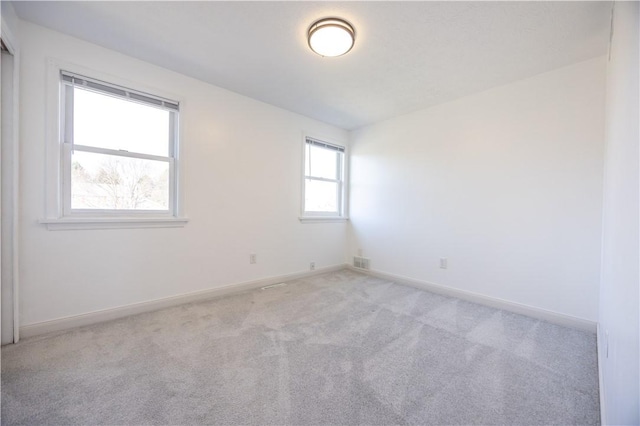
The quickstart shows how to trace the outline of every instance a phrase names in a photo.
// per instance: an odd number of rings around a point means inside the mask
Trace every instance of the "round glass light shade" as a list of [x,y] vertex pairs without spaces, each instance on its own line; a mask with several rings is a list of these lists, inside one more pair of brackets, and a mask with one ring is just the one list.
[[322,56],[331,57],[340,56],[350,51],[354,44],[355,38],[355,33],[353,27],[345,21],[337,18],[326,18],[318,21],[311,25],[308,32],[308,43],[310,48],[316,53]]

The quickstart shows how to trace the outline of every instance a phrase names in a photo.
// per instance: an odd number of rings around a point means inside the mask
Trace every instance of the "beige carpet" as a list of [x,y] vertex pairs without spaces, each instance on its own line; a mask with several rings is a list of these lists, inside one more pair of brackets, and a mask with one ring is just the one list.
[[599,423],[598,388],[595,336],[522,316],[410,288],[345,270],[290,282],[287,286],[252,291],[197,304],[191,304],[28,340],[2,349],[2,425],[83,424],[294,424],[595,424]]

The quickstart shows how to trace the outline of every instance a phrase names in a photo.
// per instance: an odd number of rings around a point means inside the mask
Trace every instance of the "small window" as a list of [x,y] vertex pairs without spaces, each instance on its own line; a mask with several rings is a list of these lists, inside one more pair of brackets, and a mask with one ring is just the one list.
[[303,217],[328,217],[343,218],[345,214],[345,187],[344,183],[345,147],[306,137],[305,141],[304,176]]
[[68,72],[62,71],[60,75],[61,93],[61,108],[62,208],[64,217],[95,216],[172,216],[176,214],[178,121],[179,107],[177,102],[121,87]]

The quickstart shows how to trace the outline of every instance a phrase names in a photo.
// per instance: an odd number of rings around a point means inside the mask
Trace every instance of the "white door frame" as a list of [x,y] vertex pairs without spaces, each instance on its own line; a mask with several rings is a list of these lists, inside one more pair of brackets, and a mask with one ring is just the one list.
[[[19,340],[19,260],[18,255],[19,233],[19,151],[20,147],[19,140],[19,71],[20,57],[17,39],[6,24],[5,20],[1,19],[1,38],[9,53],[13,56],[12,89],[12,109],[11,136],[9,141],[2,141],[2,144],[10,143],[11,158],[8,162],[3,160],[3,165],[10,164],[11,168],[10,172],[12,181],[9,205],[11,220],[11,239],[2,245],[9,247],[12,254],[11,271],[12,280],[11,285],[13,295],[11,306],[13,313],[13,332],[12,341],[16,344]],[[3,240],[6,235],[0,235]]]

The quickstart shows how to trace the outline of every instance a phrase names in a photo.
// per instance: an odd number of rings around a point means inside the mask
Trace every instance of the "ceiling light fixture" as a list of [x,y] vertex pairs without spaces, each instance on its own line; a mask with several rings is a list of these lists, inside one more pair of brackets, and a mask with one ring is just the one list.
[[337,18],[324,18],[313,23],[308,30],[308,43],[310,48],[316,53],[325,57],[334,57],[343,55],[351,50],[355,41],[355,32],[353,26],[344,20]]

